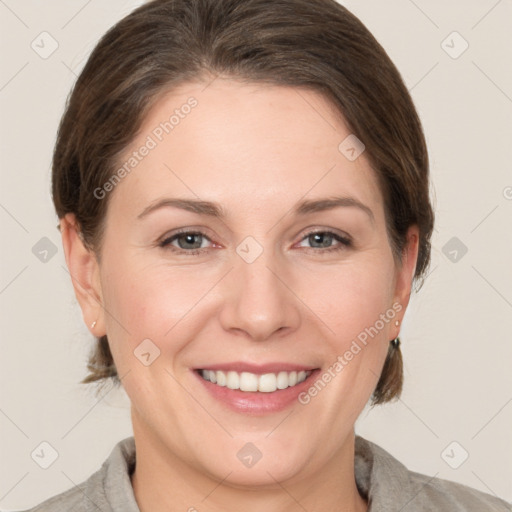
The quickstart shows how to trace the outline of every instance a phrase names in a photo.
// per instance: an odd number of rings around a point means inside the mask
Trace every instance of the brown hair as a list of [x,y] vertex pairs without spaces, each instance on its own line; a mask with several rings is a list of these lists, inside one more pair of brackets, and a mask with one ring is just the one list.
[[[75,214],[85,245],[99,256],[108,200],[97,199],[94,192],[112,177],[119,156],[135,137],[148,111],[165,92],[182,83],[218,75],[246,81],[305,88],[319,92],[331,103],[350,129],[366,146],[365,153],[377,176],[384,199],[388,237],[396,260],[400,263],[408,226],[417,225],[420,233],[419,252],[415,274],[416,282],[424,276],[430,259],[430,242],[434,218],[429,196],[429,162],[423,130],[412,100],[398,71],[380,44],[357,18],[334,0],[153,0],[138,8],[115,25],[103,36],[91,54],[70,95],[59,128],[53,159],[52,190],[55,207],[59,218],[70,212]],[[403,372],[400,350],[390,346],[382,373],[372,396],[373,405],[399,397],[402,388]],[[99,338],[88,365],[90,372],[83,383],[110,378],[120,383],[106,337]]]

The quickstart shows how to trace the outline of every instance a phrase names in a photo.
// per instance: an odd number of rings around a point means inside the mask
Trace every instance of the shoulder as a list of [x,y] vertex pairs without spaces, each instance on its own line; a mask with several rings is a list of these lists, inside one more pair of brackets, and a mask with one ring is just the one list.
[[422,474],[408,470],[404,465],[381,447],[363,438],[356,436],[355,473],[357,485],[360,490],[368,499],[370,506],[369,512],[391,511],[414,512],[430,511],[469,512],[512,512],[512,505],[499,498],[458,483]]
[[[101,483],[103,472],[103,466],[100,470],[93,474],[90,478],[78,485],[66,491],[47,499],[41,503],[30,509],[22,512],[85,512],[91,510],[98,510],[99,506],[95,505],[98,500],[97,495],[100,491],[99,484]],[[104,510],[102,507],[99,510]]]
[[125,512],[139,512],[134,498],[130,480],[130,473],[135,463],[135,445],[133,437],[129,437],[116,444],[109,456],[104,462],[99,470],[82,483],[64,492],[50,498],[30,509],[22,512],[82,512],[121,510]]
[[423,503],[424,510],[427,510],[427,506],[436,506],[437,510],[463,511],[472,512],[488,511],[503,512],[512,512],[512,505],[499,498],[458,483],[409,471],[409,479],[411,487],[418,491],[417,497],[419,502]]
[[78,512],[82,512],[84,510],[81,506],[83,502],[83,489],[84,484],[80,485],[50,498],[30,509],[25,511],[19,511],[22,512],[68,512],[71,510]]

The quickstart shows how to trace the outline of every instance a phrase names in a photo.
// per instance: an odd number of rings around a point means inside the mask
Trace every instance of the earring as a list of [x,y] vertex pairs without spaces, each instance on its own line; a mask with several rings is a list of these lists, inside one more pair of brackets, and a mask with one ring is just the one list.
[[96,327],[97,321],[95,321],[91,324],[90,328],[91,326],[91,329],[94,329],[95,325]]
[[[400,340],[398,336],[396,338],[390,341],[391,347],[394,349],[398,349],[400,345]],[[395,321],[395,325],[397,328],[400,324],[400,321],[398,320]]]

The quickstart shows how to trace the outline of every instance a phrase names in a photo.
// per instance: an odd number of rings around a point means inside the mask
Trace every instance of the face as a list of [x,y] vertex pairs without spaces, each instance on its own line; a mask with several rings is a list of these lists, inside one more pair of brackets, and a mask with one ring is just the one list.
[[376,385],[391,340],[399,333],[394,321],[403,319],[416,257],[413,243],[401,266],[394,260],[386,231],[383,198],[364,153],[354,160],[338,148],[351,132],[320,95],[306,90],[242,83],[218,78],[206,88],[204,83],[187,83],[159,100],[147,116],[138,136],[118,164],[127,163],[118,183],[104,186],[109,203],[100,262],[91,264],[91,285],[99,300],[80,299],[85,318],[98,321],[94,335],[107,334],[119,375],[131,400],[134,431],[173,458],[220,481],[229,473],[234,484],[262,484],[316,473],[341,454],[345,442]]

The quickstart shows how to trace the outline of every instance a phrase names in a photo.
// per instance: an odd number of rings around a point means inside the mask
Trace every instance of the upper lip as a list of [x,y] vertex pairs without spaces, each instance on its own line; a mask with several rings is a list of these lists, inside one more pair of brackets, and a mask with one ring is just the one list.
[[209,364],[196,368],[197,370],[202,369],[216,371],[234,371],[238,373],[247,372],[255,374],[277,373],[281,371],[291,372],[294,371],[310,371],[316,369],[317,367],[286,362],[272,362],[264,364],[259,364],[240,362],[225,362],[227,363]]

